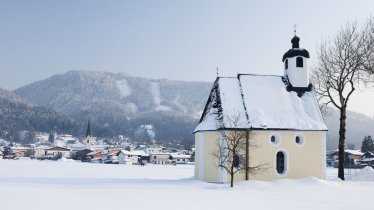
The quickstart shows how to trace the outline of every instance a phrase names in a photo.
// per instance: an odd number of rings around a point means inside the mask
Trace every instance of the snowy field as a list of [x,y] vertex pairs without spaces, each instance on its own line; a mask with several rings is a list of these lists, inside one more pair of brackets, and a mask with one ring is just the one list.
[[[232,190],[227,184],[209,184],[193,180],[193,166],[189,165],[171,166],[149,165],[144,167],[136,166],[95,164],[67,162],[53,162],[0,160],[0,210],[106,210],[110,209],[163,210],[171,209],[175,210],[210,209],[218,210],[243,209],[267,209],[271,210],[294,209],[332,210],[337,209],[374,209],[374,182],[366,181],[351,181],[341,182],[336,179],[337,169],[328,168],[328,180],[319,180],[311,177],[297,180],[279,180],[271,182],[252,181],[236,183],[236,185]],[[373,171],[369,170],[365,173],[352,170],[349,179],[373,180]]]

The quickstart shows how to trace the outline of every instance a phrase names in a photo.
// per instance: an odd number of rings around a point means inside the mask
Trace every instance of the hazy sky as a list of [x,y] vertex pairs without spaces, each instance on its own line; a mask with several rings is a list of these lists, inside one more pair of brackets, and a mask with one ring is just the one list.
[[[216,67],[219,66],[221,76],[233,76],[239,73],[274,74],[279,75],[283,74],[281,58],[291,46],[290,40],[293,35],[293,24],[297,24],[297,32],[301,39],[301,47],[308,49],[311,54],[311,62],[315,57],[316,47],[321,38],[333,34],[345,21],[354,19],[363,20],[374,13],[374,0],[346,0],[280,1],[221,1],[217,0],[207,1],[201,0],[137,1],[55,0],[0,0],[0,88],[13,89],[46,78],[54,74],[61,73],[71,70],[92,70],[118,72],[125,72],[134,76],[201,81],[214,81],[216,74]],[[370,98],[374,99],[374,90],[360,96],[352,105],[352,109],[370,115],[374,115],[374,100],[366,100]]]

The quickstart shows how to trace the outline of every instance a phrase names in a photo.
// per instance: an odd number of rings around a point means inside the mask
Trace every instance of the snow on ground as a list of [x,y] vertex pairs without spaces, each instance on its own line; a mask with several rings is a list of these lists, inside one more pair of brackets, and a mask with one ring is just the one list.
[[[239,209],[316,209],[320,210],[347,209],[372,209],[372,195],[374,188],[374,182],[350,181],[343,182],[335,180],[337,173],[336,169],[328,168],[328,179],[334,180],[321,180],[311,177],[295,180],[279,180],[271,182],[250,181],[237,183],[233,190],[226,184],[213,184],[196,181],[192,179],[194,166],[188,165],[168,166],[156,165],[136,166],[93,164],[62,161],[57,162],[23,161],[0,160],[0,201],[2,210],[31,210],[35,209],[40,210],[52,209],[57,210],[81,210],[87,209],[91,210],[114,209],[144,209],[160,210],[171,209],[175,210],[208,209],[220,210]],[[365,172],[359,171],[351,171],[349,177]]]

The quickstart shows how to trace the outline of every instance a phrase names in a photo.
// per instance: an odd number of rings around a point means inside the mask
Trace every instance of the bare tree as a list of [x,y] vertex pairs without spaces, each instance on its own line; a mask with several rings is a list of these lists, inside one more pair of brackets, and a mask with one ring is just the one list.
[[225,117],[226,121],[225,123],[228,128],[224,128],[220,129],[221,137],[220,141],[217,143],[216,150],[212,154],[213,158],[217,160],[217,167],[224,169],[230,176],[230,186],[233,187],[234,177],[236,173],[240,172],[244,172],[246,175],[246,179],[248,179],[248,175],[252,175],[261,173],[268,169],[267,164],[261,164],[253,166],[250,165],[250,161],[249,154],[250,150],[258,148],[253,139],[253,133],[248,129],[244,130],[234,129],[239,127],[242,121],[242,117],[240,114],[234,115],[236,116]]
[[359,24],[357,22],[348,23],[342,27],[340,29],[334,38],[327,39],[319,45],[318,62],[313,75],[313,82],[322,107],[325,108],[330,104],[340,111],[339,144],[339,154],[338,177],[344,181],[344,150],[346,130],[346,112],[349,100],[356,89],[366,85],[370,80],[370,76],[373,72],[374,58],[374,34],[373,19],[371,18],[363,24]]

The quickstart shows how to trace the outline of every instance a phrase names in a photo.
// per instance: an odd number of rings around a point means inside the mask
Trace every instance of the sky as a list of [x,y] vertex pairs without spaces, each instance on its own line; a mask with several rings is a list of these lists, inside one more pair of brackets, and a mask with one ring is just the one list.
[[[280,1],[264,1],[180,0],[138,1],[70,0],[0,0],[0,87],[11,90],[51,76],[73,70],[124,72],[134,76],[153,78],[163,78],[190,81],[215,81],[217,66],[220,76],[234,76],[238,73],[283,75],[282,55],[291,47],[290,39],[292,39],[294,26],[296,24],[301,47],[307,49],[311,55],[311,63],[315,62],[318,43],[324,38],[335,34],[341,25],[350,20],[362,21],[374,13],[374,1],[370,0],[350,1],[346,0]],[[351,109],[374,117],[374,91],[370,90],[356,95],[351,104]]]

